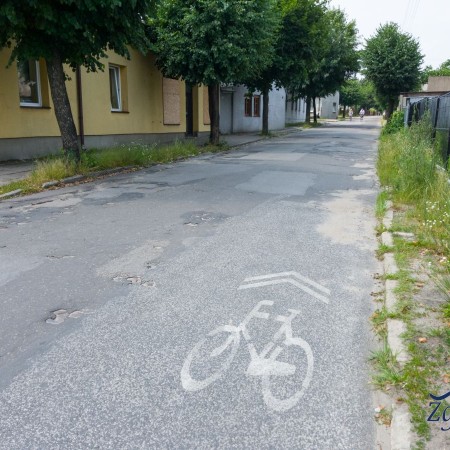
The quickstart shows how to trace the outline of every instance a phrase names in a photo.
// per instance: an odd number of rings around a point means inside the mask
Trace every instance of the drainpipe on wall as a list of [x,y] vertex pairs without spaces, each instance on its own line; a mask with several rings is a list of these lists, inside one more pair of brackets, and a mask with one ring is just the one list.
[[76,73],[76,81],[77,101],[78,117],[79,133],[81,148],[83,151],[85,148],[84,122],[83,111],[82,88],[81,71],[79,66],[77,66]]

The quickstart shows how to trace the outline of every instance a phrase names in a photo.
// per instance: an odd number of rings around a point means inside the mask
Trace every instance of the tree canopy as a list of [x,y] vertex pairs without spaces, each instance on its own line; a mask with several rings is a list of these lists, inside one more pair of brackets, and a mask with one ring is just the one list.
[[[306,70],[307,75],[305,79],[300,79],[293,83],[296,91],[301,95],[308,98],[323,97],[337,92],[344,82],[359,70],[359,55],[357,49],[358,42],[357,37],[357,30],[355,21],[347,21],[344,12],[338,9],[329,9],[323,16],[320,27],[320,35],[315,42],[312,52],[313,58]],[[307,115],[309,112],[307,107]]]
[[274,41],[274,54],[271,64],[258,74],[246,78],[242,81],[252,90],[260,90],[263,94],[263,134],[268,133],[268,99],[269,91],[274,83],[278,87],[284,87],[288,89],[306,78],[308,69],[313,60],[315,44],[320,36],[321,20],[325,12],[324,2],[320,0],[280,0],[277,5],[281,18],[281,22]]
[[345,106],[355,106],[360,104],[363,97],[362,88],[360,80],[353,78],[355,79],[350,79],[345,82],[341,87],[340,92],[340,102],[344,107],[344,116],[345,114]]
[[248,74],[256,74],[263,70],[270,63],[273,56],[273,47],[274,33],[277,23],[273,0],[232,0],[228,1],[218,0],[161,0],[158,9],[157,20],[151,24],[156,26],[156,42],[154,46],[157,56],[157,64],[165,75],[175,78],[180,78],[189,83],[211,85],[217,83],[232,83],[244,78]]
[[418,42],[410,34],[402,32],[397,24],[391,22],[381,26],[377,30],[375,35],[367,39],[365,48],[362,55],[365,76],[373,82],[379,98],[388,105],[387,116],[390,117],[398,100],[399,93],[417,88],[420,83],[420,67],[423,59]]
[[368,79],[362,79],[352,78],[344,82],[340,89],[340,102],[344,107],[344,117],[345,115],[345,106],[353,106],[357,108],[363,107],[367,110],[373,108],[380,111],[380,105],[376,97],[376,93],[373,85]]
[[65,151],[79,158],[79,151],[76,131],[64,82],[65,78],[63,63],[75,68],[82,65],[91,71],[104,68],[99,59],[106,57],[106,51],[110,49],[123,56],[129,57],[128,44],[144,52],[148,49],[149,45],[145,30],[145,16],[154,3],[150,0],[85,0],[81,1],[71,0],[3,0],[0,4],[0,47],[12,47],[11,61],[42,58],[46,60],[52,97]]
[[421,73],[421,83],[425,85],[428,81],[429,76],[450,76],[450,59],[449,59],[445,61],[439,66],[439,67],[435,69],[431,66],[430,65],[425,67],[425,68]]
[[271,62],[274,55],[274,41],[279,21],[275,0],[161,0],[158,8],[157,19],[151,22],[156,31],[156,42],[153,46],[157,56],[157,65],[167,77],[180,78],[191,84],[203,84],[208,86],[211,123],[211,143],[218,143],[219,131],[218,97],[220,83],[236,83],[251,77],[257,77]]

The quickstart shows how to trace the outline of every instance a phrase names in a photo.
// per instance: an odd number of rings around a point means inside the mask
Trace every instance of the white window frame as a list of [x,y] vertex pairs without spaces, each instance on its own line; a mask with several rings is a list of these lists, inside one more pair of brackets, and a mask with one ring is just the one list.
[[[20,101],[20,106],[29,107],[39,108],[42,107],[42,95],[41,86],[40,71],[40,67],[39,60],[35,60],[36,70],[36,79],[37,89],[38,101],[37,103],[33,103],[25,102]],[[20,95],[19,98],[20,100]]]
[[[109,76],[111,72],[112,69],[113,71],[117,89],[116,93],[118,100],[118,108],[113,108],[111,105],[111,111],[117,112],[118,111],[122,111],[122,97],[121,82],[121,78],[120,73],[121,69],[120,66],[110,64],[109,67]],[[111,83],[111,78],[109,78],[109,82]],[[111,90],[111,85],[110,88]]]

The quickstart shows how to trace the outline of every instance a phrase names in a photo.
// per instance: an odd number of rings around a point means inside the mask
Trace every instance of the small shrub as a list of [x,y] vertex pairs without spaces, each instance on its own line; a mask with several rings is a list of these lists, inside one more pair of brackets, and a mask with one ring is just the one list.
[[395,133],[403,128],[404,128],[404,112],[402,111],[395,111],[387,122],[385,126],[383,127],[382,134],[385,135]]

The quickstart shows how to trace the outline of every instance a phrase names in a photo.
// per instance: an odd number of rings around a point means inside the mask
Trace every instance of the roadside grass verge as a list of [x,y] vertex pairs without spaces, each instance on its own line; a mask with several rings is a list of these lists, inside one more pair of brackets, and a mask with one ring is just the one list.
[[[429,393],[442,394],[449,390],[450,373],[450,193],[449,174],[441,168],[443,164],[439,147],[432,139],[430,120],[426,118],[409,128],[383,134],[380,139],[377,167],[378,175],[383,188],[376,202],[375,213],[380,222],[377,228],[379,233],[385,230],[381,220],[385,213],[387,199],[393,201],[394,221],[389,231],[393,232],[414,233],[412,238],[394,235],[394,246],[390,249],[394,254],[399,271],[394,275],[384,276],[385,279],[394,279],[398,281],[395,307],[388,312],[384,305],[372,316],[373,329],[379,334],[384,347],[373,355],[374,372],[372,381],[378,388],[394,392],[397,400],[406,402],[410,410],[415,431],[420,439],[416,444],[418,448],[424,448],[426,440],[433,438],[433,431],[426,419],[431,412],[429,406]],[[385,333],[387,319],[403,320],[407,330],[403,337],[410,358],[402,367],[388,347]],[[376,255],[380,257],[389,249],[381,243]],[[445,410],[445,401],[440,408]]]
[[[382,206],[388,195],[393,199],[395,209],[406,209],[407,213],[403,222],[399,227],[404,231],[413,231],[416,235],[416,247],[433,251],[438,258],[440,264],[436,267],[433,278],[446,296],[450,302],[450,196],[449,172],[438,168],[443,166],[440,149],[431,139],[431,127],[429,118],[425,117],[422,121],[414,125],[409,129],[403,129],[395,133],[381,136],[377,164],[378,175],[382,186],[388,188],[378,197],[376,209],[377,217],[381,217],[383,211]],[[395,229],[391,231],[401,231]]]
[[216,146],[207,145],[199,146],[189,141],[177,141],[170,145],[148,145],[137,143],[126,144],[106,149],[91,149],[83,152],[79,164],[67,160],[62,156],[50,156],[36,160],[35,167],[28,177],[21,180],[15,181],[0,187],[0,195],[21,188],[24,194],[42,191],[42,184],[49,181],[58,181],[78,174],[87,176],[91,173],[103,170],[129,166],[146,167],[156,164],[164,164],[202,154],[227,150],[229,147],[223,144]]
[[297,122],[293,123],[286,123],[285,126],[287,128],[293,127],[297,127],[306,129],[310,128],[314,128],[322,126],[323,124],[319,122],[316,123],[312,122]]
[[378,195],[376,201],[376,215],[377,219],[381,220],[384,216],[387,209],[387,203],[389,196],[387,192],[383,190]]

